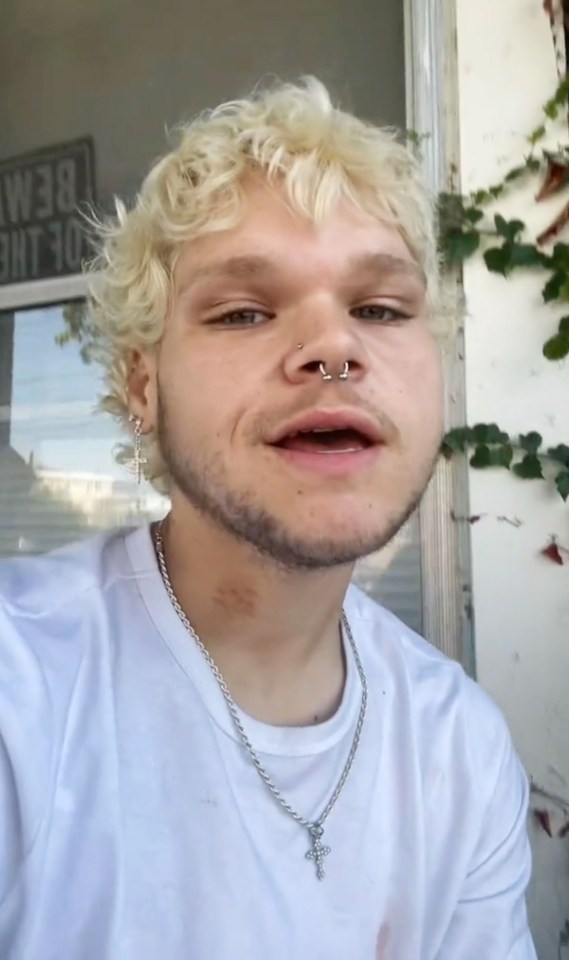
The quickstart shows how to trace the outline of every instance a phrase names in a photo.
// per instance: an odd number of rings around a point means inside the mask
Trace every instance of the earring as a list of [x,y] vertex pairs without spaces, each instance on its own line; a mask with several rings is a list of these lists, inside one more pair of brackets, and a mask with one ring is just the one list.
[[129,423],[134,423],[134,456],[125,462],[126,467],[134,473],[137,485],[141,484],[143,477],[143,466],[148,463],[147,459],[142,456],[142,419],[132,414],[129,417]]

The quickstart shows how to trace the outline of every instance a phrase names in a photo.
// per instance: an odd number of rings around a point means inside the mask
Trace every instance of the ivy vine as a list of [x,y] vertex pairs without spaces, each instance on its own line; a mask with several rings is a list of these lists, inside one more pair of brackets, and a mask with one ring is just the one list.
[[[491,219],[486,209],[505,195],[513,186],[532,176],[541,175],[542,181],[536,197],[537,203],[562,191],[569,185],[569,143],[560,146],[554,154],[538,147],[547,134],[547,125],[567,110],[569,98],[569,77],[565,77],[543,108],[543,121],[527,136],[528,152],[522,163],[510,169],[499,182],[464,196],[454,193],[443,193],[439,199],[439,228],[440,248],[444,262],[451,267],[460,266],[470,257],[480,251],[488,270],[508,278],[517,270],[540,270],[544,275],[542,300],[553,305],[566,304],[568,312],[560,318],[556,332],[543,342],[542,354],[548,361],[560,361],[569,357],[569,244],[557,239],[569,223],[569,199],[551,224],[533,241],[527,237],[527,227],[522,219],[507,219],[497,212]],[[545,449],[540,434],[532,431],[514,438],[494,424],[477,424],[472,427],[460,427],[449,431],[444,438],[442,452],[447,458],[458,452],[470,452],[470,465],[475,468],[503,467],[522,479],[553,479],[558,492],[565,502],[569,496],[569,445],[562,444]],[[556,241],[549,252],[544,248]]]
[[450,430],[443,440],[442,453],[447,459],[457,452],[465,452],[472,450],[469,460],[470,465],[475,468],[502,467],[509,470],[521,479],[544,479],[552,475],[556,488],[563,500],[569,498],[569,445],[561,444],[544,450],[542,436],[536,430],[514,438],[494,424],[479,423],[472,427],[461,427]]

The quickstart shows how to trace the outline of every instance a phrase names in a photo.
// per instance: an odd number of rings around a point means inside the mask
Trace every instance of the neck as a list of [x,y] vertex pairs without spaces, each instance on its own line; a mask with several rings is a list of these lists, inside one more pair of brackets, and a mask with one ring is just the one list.
[[258,554],[248,545],[234,539],[193,509],[174,501],[173,509],[162,529],[166,565],[173,590],[188,619],[220,669],[234,699],[246,711],[261,720],[279,725],[302,725],[326,720],[338,708],[344,685],[345,671],[340,628],[342,605],[352,572],[352,566],[313,571],[287,571]]

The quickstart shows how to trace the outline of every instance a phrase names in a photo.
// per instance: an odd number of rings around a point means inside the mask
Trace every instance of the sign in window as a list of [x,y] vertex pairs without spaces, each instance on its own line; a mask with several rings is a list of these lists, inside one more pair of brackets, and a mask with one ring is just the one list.
[[78,273],[82,263],[90,254],[82,215],[94,200],[94,147],[90,137],[0,162],[0,285],[10,284]]

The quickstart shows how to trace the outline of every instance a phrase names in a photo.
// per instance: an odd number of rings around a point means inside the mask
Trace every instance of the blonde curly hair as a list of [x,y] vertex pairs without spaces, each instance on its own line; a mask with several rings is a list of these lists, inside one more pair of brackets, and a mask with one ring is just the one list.
[[[278,181],[293,208],[315,221],[322,221],[340,199],[348,199],[360,209],[397,228],[425,275],[431,316],[436,316],[441,307],[439,273],[432,202],[422,182],[418,162],[412,151],[399,142],[395,131],[370,125],[335,107],[325,86],[312,76],[296,84],[279,83],[206,112],[177,130],[177,145],[150,170],[130,211],[117,199],[115,217],[96,222],[98,253],[86,268],[89,275],[88,307],[96,345],[95,356],[104,366],[106,391],[99,406],[126,425],[129,416],[127,380],[133,351],[154,346],[161,340],[169,307],[173,272],[183,244],[205,233],[227,229],[238,224],[243,206],[243,182],[247,172],[259,172],[271,182]],[[147,479],[161,492],[169,492],[170,479],[154,433],[143,437]],[[129,454],[129,447],[123,447],[119,460]]]

